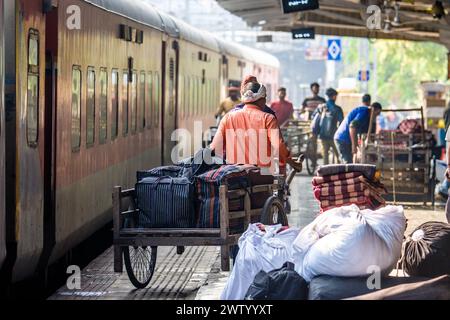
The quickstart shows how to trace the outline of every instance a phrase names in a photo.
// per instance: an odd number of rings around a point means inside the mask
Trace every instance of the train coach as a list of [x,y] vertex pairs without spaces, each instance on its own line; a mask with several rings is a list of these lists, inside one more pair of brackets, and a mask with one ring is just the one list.
[[[170,16],[139,0],[6,0],[4,11],[6,44],[1,48],[6,48],[5,126],[0,122],[0,171],[6,162],[6,173],[0,187],[0,196],[6,195],[5,215],[0,205],[0,227],[6,227],[0,238],[0,258],[6,243],[6,259],[3,264],[2,275],[14,283],[41,272],[95,232],[111,221],[111,190],[114,185],[133,186],[137,170],[170,163],[173,146],[172,133],[181,128],[194,131],[194,121],[202,121],[204,130],[214,123],[214,114],[221,99],[225,98],[228,86],[239,82],[245,75],[254,74],[267,84],[270,95],[275,93],[278,85],[279,61],[271,55],[219,39]],[[4,107],[0,103],[0,120]],[[6,150],[3,154],[3,140]]]

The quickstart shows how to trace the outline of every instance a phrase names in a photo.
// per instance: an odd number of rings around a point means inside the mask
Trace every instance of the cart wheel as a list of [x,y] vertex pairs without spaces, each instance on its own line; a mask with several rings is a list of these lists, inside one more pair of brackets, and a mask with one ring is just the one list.
[[157,256],[157,247],[136,247],[131,246],[123,248],[124,256],[124,261],[127,273],[130,280],[133,285],[138,289],[144,289],[150,282],[153,276],[155,268]]
[[283,204],[278,197],[272,196],[267,200],[263,209],[261,219],[261,223],[267,225],[275,225],[280,224],[284,226],[288,226],[288,219],[285,213]]
[[306,154],[306,164],[307,170],[309,175],[312,176],[314,175],[317,167],[317,152],[314,141],[310,140],[307,145]]

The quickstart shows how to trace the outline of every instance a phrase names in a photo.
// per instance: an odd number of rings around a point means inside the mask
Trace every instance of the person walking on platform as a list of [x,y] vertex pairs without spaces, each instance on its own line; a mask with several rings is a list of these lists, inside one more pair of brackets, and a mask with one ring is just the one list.
[[312,83],[310,87],[311,88],[312,96],[305,99],[302,105],[302,109],[301,113],[307,113],[307,120],[312,120],[315,112],[319,105],[326,103],[326,101],[323,97],[319,96],[320,89],[320,85],[317,83]]
[[291,119],[293,118],[294,110],[293,104],[289,101],[286,99],[287,95],[287,91],[286,88],[282,87],[278,90],[278,94],[279,100],[274,102],[271,104],[271,108],[275,113],[278,120],[279,126],[282,127]]
[[365,95],[363,98],[364,105],[355,109],[350,112],[341,124],[334,137],[340,156],[342,163],[349,164],[354,162],[354,157],[357,153],[358,149],[358,134],[367,134],[369,130],[371,117],[376,124],[376,119],[381,113],[382,109],[382,105],[377,102],[371,104],[371,99],[370,95]]
[[[446,135],[447,149],[446,153],[447,161],[447,166],[446,175],[447,183],[450,184],[450,131],[448,128],[447,131]],[[446,209],[446,214],[448,223],[450,223],[450,195],[447,200]]]
[[318,137],[321,141],[323,147],[324,165],[330,164],[330,160],[329,155],[331,150],[338,158],[339,153],[335,144],[334,137],[338,127],[344,120],[344,115],[343,110],[340,106],[336,105],[336,101],[338,96],[338,92],[334,88],[329,88],[326,93],[328,100],[325,104],[320,105],[317,109],[314,117],[318,117],[317,121],[319,125],[318,132]]
[[244,87],[242,99],[245,104],[244,108],[238,111],[229,113],[225,115],[220,124],[216,135],[210,147],[214,151],[217,156],[222,157],[230,164],[247,164],[256,165],[262,169],[266,174],[273,174],[276,169],[276,158],[278,158],[280,167],[280,173],[285,173],[285,167],[286,163],[298,171],[302,171],[302,164],[297,162],[291,157],[290,153],[281,136],[276,118],[272,115],[263,111],[266,105],[266,87],[257,82],[249,82]]
[[229,90],[229,96],[223,101],[221,103],[215,115],[216,118],[222,117],[229,112],[235,108],[235,106],[239,105],[241,102],[239,93],[240,89],[236,87],[230,87]]

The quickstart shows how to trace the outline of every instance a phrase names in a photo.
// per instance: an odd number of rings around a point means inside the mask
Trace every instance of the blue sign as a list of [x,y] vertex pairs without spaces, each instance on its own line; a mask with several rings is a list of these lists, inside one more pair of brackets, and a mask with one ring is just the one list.
[[370,71],[368,70],[366,71],[359,71],[358,74],[358,80],[364,82],[370,81]]
[[341,61],[342,59],[342,52],[341,39],[329,39],[328,42],[328,60],[331,61]]

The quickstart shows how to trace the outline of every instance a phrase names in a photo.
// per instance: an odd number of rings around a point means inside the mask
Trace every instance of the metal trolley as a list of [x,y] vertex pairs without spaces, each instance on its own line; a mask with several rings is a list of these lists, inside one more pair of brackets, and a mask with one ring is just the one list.
[[[122,273],[124,264],[129,278],[133,285],[139,289],[147,287],[153,276],[157,260],[157,251],[159,246],[172,246],[177,247],[177,254],[183,254],[185,246],[221,246],[221,267],[223,271],[230,271],[230,247],[237,245],[238,241],[242,234],[231,231],[230,226],[232,221],[241,219],[243,223],[243,231],[255,218],[266,224],[277,224],[288,225],[287,217],[282,207],[274,203],[273,197],[269,197],[264,207],[255,209],[252,208],[250,195],[259,193],[266,194],[276,194],[279,189],[277,184],[272,185],[261,185],[246,189],[229,190],[227,186],[220,186],[220,228],[214,229],[144,229],[136,227],[136,222],[140,212],[136,206],[136,197],[134,189],[124,190],[120,187],[115,187],[113,191],[114,252],[114,271]],[[244,211],[229,211],[229,201],[244,198]]]
[[320,158],[320,154],[318,152],[318,141],[314,136],[311,130],[311,121],[293,120],[288,121],[285,127],[281,129],[283,136],[293,155],[294,156],[298,157],[302,154],[304,156],[306,167],[308,174],[312,176],[314,175],[318,165],[318,159]]
[[[375,163],[381,172],[381,178],[390,193],[389,199],[395,202],[399,201],[410,202],[423,202],[425,206],[430,201],[434,207],[435,201],[436,171],[436,160],[432,153],[432,146],[431,144],[432,136],[431,132],[425,131],[424,113],[423,108],[416,108],[414,109],[401,109],[383,110],[383,112],[419,112],[421,115],[421,122],[422,128],[421,132],[412,134],[403,134],[395,131],[369,135],[364,139],[362,147],[362,163]],[[370,128],[368,132],[373,132]]]

